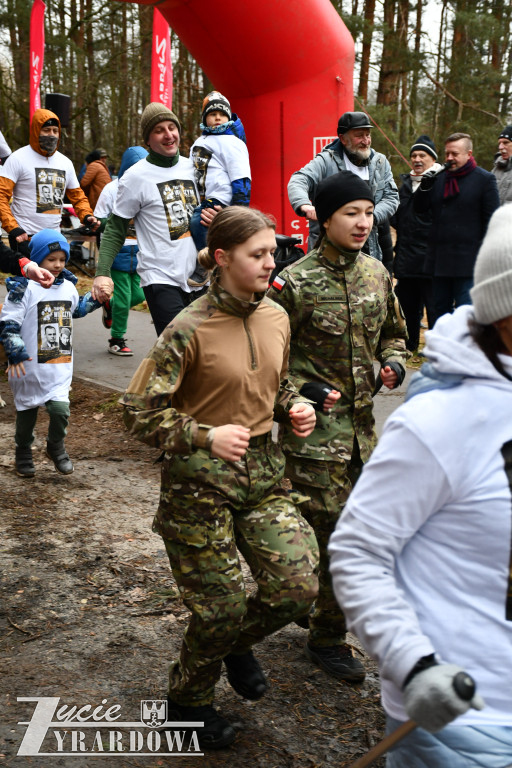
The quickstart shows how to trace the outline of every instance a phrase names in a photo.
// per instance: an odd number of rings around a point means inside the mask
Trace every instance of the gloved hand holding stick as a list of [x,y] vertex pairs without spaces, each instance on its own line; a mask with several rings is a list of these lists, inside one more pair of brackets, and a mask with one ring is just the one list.
[[430,732],[437,732],[458,716],[473,708],[479,710],[485,706],[483,699],[477,693],[474,679],[458,666],[449,664],[436,664],[415,675],[404,688],[404,705],[406,712],[413,717],[403,724],[373,747],[368,753],[352,764],[349,768],[365,768],[390,749],[418,726]]

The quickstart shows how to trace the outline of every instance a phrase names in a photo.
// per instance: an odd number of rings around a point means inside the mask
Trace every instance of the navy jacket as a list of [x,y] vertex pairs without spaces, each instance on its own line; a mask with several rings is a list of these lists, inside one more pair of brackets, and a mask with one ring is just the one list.
[[492,214],[500,206],[496,179],[493,174],[478,166],[467,175],[457,179],[460,194],[448,199],[444,199],[445,173],[439,173],[431,190],[426,192],[420,189],[413,195],[414,209],[419,213],[432,213],[432,224],[429,236],[426,272],[437,277],[472,277],[476,257]]

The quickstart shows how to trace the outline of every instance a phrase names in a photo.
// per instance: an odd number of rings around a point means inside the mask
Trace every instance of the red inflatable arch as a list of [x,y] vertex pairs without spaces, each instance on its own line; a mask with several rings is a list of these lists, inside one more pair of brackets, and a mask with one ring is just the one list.
[[350,34],[329,0],[222,0],[215,2],[204,0],[137,0],[145,4],[155,4],[218,90],[225,94],[245,126],[253,176],[251,205],[273,214],[277,221],[278,231],[287,234],[306,233],[305,220],[297,217],[289,203],[286,189],[290,175],[310,160],[322,145],[322,138],[335,136],[338,118],[344,111],[353,109],[353,84],[354,44]]

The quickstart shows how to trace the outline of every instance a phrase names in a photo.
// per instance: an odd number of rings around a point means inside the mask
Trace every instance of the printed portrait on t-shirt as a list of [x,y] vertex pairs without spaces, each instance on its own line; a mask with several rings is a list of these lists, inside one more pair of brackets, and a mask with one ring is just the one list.
[[70,326],[61,326],[59,330],[59,349],[63,352],[71,353],[72,347],[72,342],[71,338],[72,332]]
[[66,174],[64,170],[53,169],[49,168],[35,168],[36,180],[36,212],[40,213],[57,214],[61,213],[62,204],[64,196],[66,183]]
[[40,301],[37,306],[38,338],[38,349],[37,362],[41,364],[48,363],[67,363],[71,361],[72,344],[71,346],[72,320],[71,302],[67,300]]
[[191,156],[194,167],[194,175],[201,202],[205,199],[206,189],[206,176],[209,163],[213,153],[205,147],[197,146],[192,149]]
[[163,182],[157,184],[165,209],[168,227],[171,240],[176,240],[185,236],[189,237],[190,233],[189,229],[190,213],[198,204],[197,196],[194,184],[191,180],[171,180],[173,181]]
[[40,203],[45,204],[53,203],[52,189],[49,185],[43,184],[45,185],[40,185]]

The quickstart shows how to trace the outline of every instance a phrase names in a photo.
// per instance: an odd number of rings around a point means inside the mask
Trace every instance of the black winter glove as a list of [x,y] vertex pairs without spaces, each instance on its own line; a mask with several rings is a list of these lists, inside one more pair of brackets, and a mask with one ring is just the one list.
[[308,382],[303,385],[299,391],[303,395],[313,402],[315,411],[323,412],[323,407],[325,400],[332,390],[331,386],[317,382]]
[[396,361],[388,361],[381,366],[381,369],[387,367],[391,368],[397,375],[398,379],[396,386],[397,387],[401,385],[405,377],[405,371],[402,365]]
[[28,247],[28,240],[20,242],[17,241],[16,238],[21,235],[26,234],[25,230],[20,227],[18,227],[8,232],[8,238],[11,249],[16,253],[22,256],[30,258],[30,253]]
[[430,170],[423,174],[422,179],[420,183],[420,190],[426,192],[430,191],[433,187],[438,174],[437,170]]

